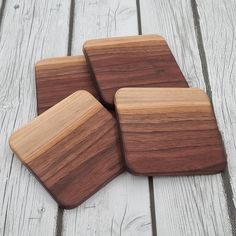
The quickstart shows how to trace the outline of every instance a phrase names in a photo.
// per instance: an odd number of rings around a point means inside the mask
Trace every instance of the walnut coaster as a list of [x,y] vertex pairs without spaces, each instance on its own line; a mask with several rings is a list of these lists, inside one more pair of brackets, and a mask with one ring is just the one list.
[[113,107],[114,95],[119,88],[126,87],[189,87],[165,40],[161,36],[155,35],[144,35],[142,36],[118,37],[103,39],[90,40],[85,43],[83,49],[88,63],[94,76],[104,103],[107,106]]
[[200,89],[188,88],[125,88],[120,90],[116,93],[115,100],[115,104],[120,126],[124,154],[127,167],[131,172],[140,175],[148,175],[152,176],[159,175],[182,175],[205,174],[213,174],[221,171],[225,168],[226,162],[223,145],[214,114],[209,100],[206,94]]
[[91,76],[84,56],[69,56],[65,57],[60,57],[56,58],[44,59],[38,62],[35,67],[36,90],[37,94],[37,106],[38,114],[40,114],[56,104],[66,97],[79,90],[85,90],[89,92],[93,95],[99,100],[100,100],[99,96],[97,92],[96,85]]
[[39,180],[58,203],[61,206],[65,208],[72,208],[77,206],[98,190],[105,184],[124,171],[123,160],[121,156],[119,142],[116,120],[112,116],[92,95],[85,91],[78,91],[43,113],[28,124],[13,133],[10,139],[10,146],[19,158]]

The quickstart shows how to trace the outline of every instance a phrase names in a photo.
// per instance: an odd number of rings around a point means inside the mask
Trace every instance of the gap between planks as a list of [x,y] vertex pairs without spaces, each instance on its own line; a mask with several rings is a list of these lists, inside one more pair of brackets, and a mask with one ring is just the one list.
[[[8,137],[10,132],[15,128],[30,119],[35,115],[35,108],[33,92],[33,66],[35,60],[39,60],[41,57],[56,56],[59,54],[64,54],[64,43],[67,38],[61,38],[60,35],[63,35],[66,28],[66,24],[60,28],[60,34],[58,35],[53,31],[58,25],[58,21],[63,15],[67,19],[68,6],[68,2],[62,4],[56,0],[46,4],[45,0],[38,4],[34,1],[20,1],[19,4],[9,1],[3,1],[4,6],[1,9],[1,45],[2,73],[6,72],[6,77],[2,75],[2,81],[4,85],[2,89],[2,99],[1,103],[2,110],[6,111],[3,117],[3,134],[6,130],[5,140],[1,144],[4,150],[3,163],[5,156],[7,165],[5,165],[7,177],[4,196],[2,213],[1,217],[5,217],[5,223],[3,227],[3,232],[8,235],[14,235],[18,232],[27,235],[36,233],[41,235],[46,232],[55,234],[57,212],[58,208],[51,198],[46,194],[34,177],[30,177],[29,173],[11,153],[8,147]],[[54,38],[60,47],[54,47]],[[48,223],[47,227],[40,227],[46,222]],[[44,50],[48,45],[51,50]],[[41,29],[44,24],[45,32]],[[18,35],[14,39],[14,34]],[[19,72],[15,72],[18,68]]]
[[[71,0],[70,10],[69,23],[68,40],[67,56],[71,56],[72,52],[72,42],[73,36],[74,20],[75,4],[75,0]],[[62,235],[63,225],[63,219],[64,209],[59,207],[58,208],[57,223],[56,236],[60,236]]]
[[72,42],[73,36],[74,20],[75,4],[75,0],[71,0],[70,13],[69,28],[68,43],[68,47],[67,56],[71,56],[72,52]]
[[[156,236],[157,234],[156,220],[155,205],[154,187],[153,181],[153,177],[150,176],[148,179],[149,185],[150,203],[151,223],[152,221],[152,232],[153,236]],[[140,0],[136,0],[137,17],[138,29],[138,34],[141,35],[142,35],[142,22],[141,17],[140,4]]]
[[5,7],[6,1],[7,0],[0,0],[0,31],[1,29],[2,21]]
[[[112,183],[107,185],[82,205],[71,211],[64,211],[63,218],[63,224],[62,235],[78,234],[89,235],[93,234],[104,235],[139,235],[140,232],[143,235],[152,235],[151,223],[149,191],[148,178],[143,178],[135,177],[125,173],[112,181]],[[72,54],[81,54],[83,42],[88,39],[109,37],[114,36],[137,35],[138,31],[137,22],[136,0],[121,0],[93,1],[75,1],[75,11],[73,23],[72,46]],[[122,27],[125,23],[126,27]]]
[[[193,177],[173,179],[174,178],[162,178],[154,179],[156,206],[158,209],[157,198],[159,202],[159,210],[156,212],[159,223],[157,221],[157,232],[170,232],[181,233],[182,236],[185,230],[187,234],[191,230],[195,233],[221,232],[230,235],[232,228],[230,223],[226,200],[226,196],[221,194],[224,192],[222,176],[220,175],[205,177]],[[194,20],[192,16],[192,9],[189,2],[173,1],[156,0],[144,1],[140,0],[141,6],[142,19],[144,22],[142,29],[144,33],[161,33],[168,38],[170,45],[182,67],[183,70],[189,81],[191,86],[204,88],[205,85],[203,76],[201,76],[202,72],[201,56],[198,64],[199,53],[197,42],[195,47],[196,37],[192,22]],[[179,226],[176,225],[176,221],[174,217],[170,216],[167,212],[172,212],[173,207],[176,207],[176,201],[179,201],[177,207],[192,207],[192,215],[187,215],[190,209],[184,209],[173,212],[178,218]],[[163,223],[163,217],[173,221],[172,229],[164,228]],[[182,196],[181,192],[183,192],[183,197],[194,202],[191,203],[181,201],[178,196]],[[179,188],[188,189],[193,191],[189,193],[185,191],[179,192]],[[178,39],[186,40],[185,46],[181,48],[182,45]],[[195,219],[191,223],[191,217],[194,217],[194,210],[198,211]],[[168,194],[173,194],[178,198],[175,201],[171,195],[168,201]],[[204,187],[210,187],[209,194],[204,191]],[[162,205],[167,203],[165,212]],[[171,21],[173,17],[179,17],[179,19]],[[201,197],[204,197],[206,202],[202,202]],[[202,195],[196,198],[195,193]],[[200,224],[195,226],[197,219]],[[164,194],[160,189],[163,186]],[[166,8],[166,14],[162,12]],[[185,61],[186,56],[190,59]],[[219,205],[218,201],[223,204]],[[173,189],[169,189],[172,185]],[[189,225],[185,225],[188,221]],[[159,185],[159,192],[157,189]],[[210,194],[215,193],[214,196]],[[176,46],[180,47],[179,50]],[[216,211],[212,212],[211,209]],[[203,221],[205,219],[207,223]],[[172,191],[177,191],[176,193]],[[160,203],[163,200],[161,205]]]
[[[199,20],[199,15],[197,7],[197,4],[195,0],[191,0],[191,5],[193,14],[195,29],[196,36],[201,60],[202,66],[203,75],[206,86],[206,91],[210,99],[212,105],[213,105],[212,98],[212,92],[210,83],[207,63],[205,51],[203,43],[202,34],[200,25]],[[233,201],[233,194],[232,189],[230,184],[230,180],[228,168],[227,166],[225,170],[222,174],[223,184],[223,186],[226,194],[227,204],[230,220],[230,221],[232,228],[232,233],[234,236],[236,235],[236,231],[234,230],[236,227],[236,220],[235,222],[236,216],[236,210]]]
[[[212,90],[211,87],[209,76],[206,54],[203,42],[202,32],[200,24],[200,18],[198,10],[198,8],[196,0],[191,0],[191,6],[193,15],[195,30],[197,41],[202,66],[203,76],[206,86],[206,91],[210,99],[212,106],[213,106]],[[233,200],[233,194],[232,187],[230,183],[230,176],[229,172],[228,167],[228,165],[222,174],[223,184],[223,185],[226,195],[227,204],[230,221],[232,229],[232,236],[236,236],[236,209]]]

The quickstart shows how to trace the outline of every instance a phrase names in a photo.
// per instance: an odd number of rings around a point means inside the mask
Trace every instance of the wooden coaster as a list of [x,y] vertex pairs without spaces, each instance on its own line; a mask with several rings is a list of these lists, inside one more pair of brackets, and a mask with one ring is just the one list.
[[85,90],[89,92],[94,95],[98,100],[99,98],[93,79],[91,78],[89,70],[85,60],[84,56],[70,56],[66,57],[62,57],[49,59],[45,59],[38,62],[35,67],[36,84],[37,92],[37,102],[38,114],[40,114],[56,104],[65,98],[78,90]]
[[104,39],[87,41],[84,45],[84,53],[96,80],[102,98],[105,104],[109,106],[113,105],[114,96],[116,91],[120,88],[125,87],[189,87],[175,60],[165,40],[161,36],[155,35],[145,35],[143,36],[135,36]]
[[116,122],[112,115],[90,94],[85,91],[78,91],[65,99],[36,118],[30,123],[13,133],[10,139],[10,145],[12,149],[20,159],[33,173],[38,178],[53,197],[63,208],[72,208],[77,206],[102,187],[106,183],[123,171],[123,162],[121,156]]
[[120,125],[126,164],[130,171],[139,175],[181,175],[204,174],[211,174],[219,172],[225,168],[226,162],[223,145],[214,114],[207,96],[202,90],[191,88],[125,88],[119,90],[116,94],[115,99],[115,103]]

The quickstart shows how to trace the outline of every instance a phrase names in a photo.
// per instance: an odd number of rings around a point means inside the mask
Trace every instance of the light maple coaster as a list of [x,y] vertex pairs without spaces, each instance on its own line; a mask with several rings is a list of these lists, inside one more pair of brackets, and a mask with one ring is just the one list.
[[49,192],[60,205],[65,208],[71,208],[76,206],[85,200],[105,184],[123,171],[123,162],[121,157],[116,120],[112,116],[92,95],[85,91],[78,91],[65,99],[36,118],[30,123],[13,133],[10,139],[10,145],[12,149],[20,159],[35,175],[39,179]]
[[155,35],[144,35],[142,36],[117,37],[106,39],[89,40],[84,45],[84,53],[96,81],[102,98],[106,105],[112,106],[113,104],[115,92],[120,88],[125,87],[188,87],[188,85],[165,40],[161,36]]
[[119,121],[126,164],[129,170],[134,173],[140,175],[170,175],[203,174],[211,174],[219,172],[225,168],[226,162],[223,145],[214,114],[207,96],[202,90],[191,88],[125,88],[119,90],[116,94],[115,99],[115,103]]
[[40,61],[36,64],[35,69],[36,85],[37,91],[37,102],[38,114],[40,114],[73,93],[78,90],[85,90],[89,92],[94,95],[98,100],[99,98],[95,85],[96,85],[91,76],[84,56],[68,56],[64,57],[45,59]]

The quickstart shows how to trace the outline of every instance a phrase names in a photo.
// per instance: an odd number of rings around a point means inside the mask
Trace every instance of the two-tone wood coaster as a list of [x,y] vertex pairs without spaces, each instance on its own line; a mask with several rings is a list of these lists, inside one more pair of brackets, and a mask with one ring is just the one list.
[[78,90],[85,90],[89,92],[94,95],[98,100],[99,98],[95,85],[96,85],[91,76],[84,56],[69,56],[63,57],[49,59],[45,59],[40,61],[36,64],[35,69],[37,100],[37,106],[38,114],[40,114],[73,93]]
[[10,139],[10,145],[12,149],[21,160],[41,182],[57,202],[64,208],[73,208],[85,200],[113,178],[123,171],[123,162],[120,151],[118,133],[116,120],[112,116],[92,95],[85,91],[78,91],[43,113],[25,126],[13,133]]
[[165,40],[161,36],[155,35],[144,35],[142,36],[118,37],[106,39],[89,40],[84,45],[83,50],[94,77],[95,78],[102,98],[105,104],[111,106],[113,105],[114,97],[115,94],[118,89],[124,87],[189,87]]
[[115,104],[119,121],[126,164],[129,170],[134,173],[140,175],[181,175],[204,174],[211,174],[219,172],[225,168],[226,162],[223,145],[214,114],[209,100],[206,94],[200,89],[188,88],[125,88],[120,90],[116,93],[115,100]]

